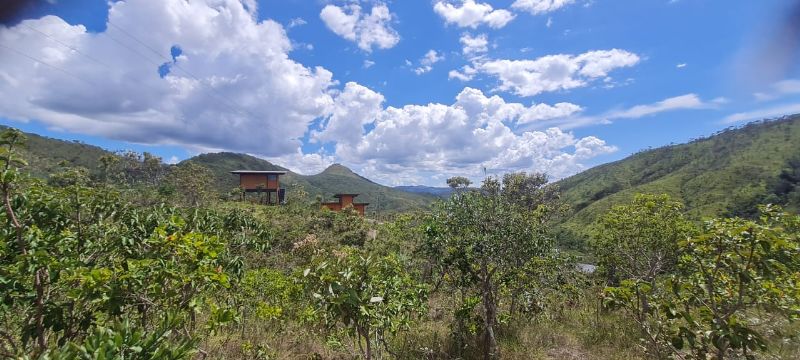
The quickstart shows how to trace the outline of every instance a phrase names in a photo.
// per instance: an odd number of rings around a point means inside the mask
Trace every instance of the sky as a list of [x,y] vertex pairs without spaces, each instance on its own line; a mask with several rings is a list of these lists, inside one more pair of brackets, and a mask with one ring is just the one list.
[[336,162],[385,185],[443,185],[450,176],[481,177],[513,171],[545,172],[555,180],[648,148],[684,142],[751,121],[800,112],[800,70],[797,66],[800,8],[797,1],[649,0],[133,0],[123,1],[53,0],[31,2],[0,26],[0,124],[57,138],[78,140],[113,150],[150,151],[171,164],[205,152],[230,151],[251,154],[304,174],[315,174]]

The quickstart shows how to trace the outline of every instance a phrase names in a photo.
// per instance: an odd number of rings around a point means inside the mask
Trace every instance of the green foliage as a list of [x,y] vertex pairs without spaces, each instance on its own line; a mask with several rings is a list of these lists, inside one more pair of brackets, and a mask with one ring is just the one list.
[[[495,328],[498,322],[498,306],[502,289],[518,279],[519,269],[529,262],[551,255],[552,241],[546,232],[545,221],[558,206],[553,197],[542,197],[539,203],[529,203],[519,199],[535,199],[540,186],[520,187],[516,176],[508,176],[503,183],[494,178],[486,178],[480,191],[471,191],[456,193],[449,199],[436,205],[426,230],[428,237],[419,250],[453,287],[467,295],[462,298],[469,298],[473,292],[481,298],[484,336],[483,344],[485,357],[497,356]],[[515,298],[522,296],[521,290],[526,286],[517,286],[510,297]]]
[[213,173],[207,168],[199,164],[192,162],[184,162],[171,170],[167,178],[167,182],[177,196],[175,200],[179,203],[187,206],[196,207],[208,204],[210,201],[218,196],[212,186],[213,182]]
[[303,288],[294,278],[274,269],[264,268],[246,271],[242,280],[240,287],[236,292],[236,296],[241,299],[243,313],[247,316],[251,315],[262,321],[269,322],[274,325],[282,326],[288,321],[294,319],[304,320],[303,316],[307,310],[302,304]]
[[797,290],[800,283],[800,217],[786,214],[772,207],[765,207],[758,222],[739,218],[712,220],[707,223],[702,233],[682,242],[677,273],[657,282],[650,283],[634,280],[623,281],[620,287],[606,289],[606,304],[623,308],[634,314],[648,342],[651,353],[663,356],[671,353],[696,359],[754,358],[757,352],[766,350],[769,345],[757,326],[751,322],[750,317],[761,312],[780,314],[795,320],[800,314],[800,294]]
[[472,183],[472,181],[465,177],[461,176],[457,176],[449,178],[448,178],[446,182],[450,188],[455,189],[464,188],[464,189],[469,187]]
[[403,265],[394,257],[373,258],[358,251],[347,248],[344,252],[333,254],[336,258],[332,261],[328,256],[320,256],[314,259],[310,268],[303,271],[302,280],[308,293],[319,311],[321,318],[327,326],[334,327],[341,324],[349,330],[351,334],[358,337],[359,347],[363,338],[366,347],[363,351],[364,359],[371,359],[375,346],[388,346],[386,341],[387,337],[407,329],[415,316],[425,312],[425,302],[427,295],[425,287],[415,282],[406,272]]
[[116,322],[110,326],[98,326],[91,330],[89,335],[80,343],[69,343],[58,349],[46,352],[38,358],[42,360],[105,360],[120,359],[142,360],[159,359],[170,360],[191,359],[196,352],[196,340],[174,336],[173,330],[180,323],[170,316],[159,327],[152,331],[146,331],[137,327],[127,320]]
[[598,221],[593,247],[600,270],[604,273],[609,283],[618,284],[620,280],[633,279],[651,282],[659,275],[672,270],[678,258],[678,243],[685,240],[692,232],[692,224],[683,217],[683,204],[671,200],[667,194],[658,195],[638,194],[630,204],[615,206]]

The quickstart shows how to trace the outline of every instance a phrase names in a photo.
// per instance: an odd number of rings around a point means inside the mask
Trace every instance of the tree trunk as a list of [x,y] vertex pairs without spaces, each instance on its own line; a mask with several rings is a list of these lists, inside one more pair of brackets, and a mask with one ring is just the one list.
[[489,277],[489,273],[486,264],[482,264],[481,272],[483,276],[482,281],[482,299],[484,311],[484,359],[489,360],[497,356],[496,350],[497,346],[496,339],[493,326],[496,322],[497,311],[494,299],[492,286]]
[[371,344],[369,336],[369,331],[366,329],[360,327],[357,329],[359,336],[359,337],[363,337],[365,339],[366,343],[366,349],[364,353],[365,359],[367,360],[371,360],[372,358],[372,353]]

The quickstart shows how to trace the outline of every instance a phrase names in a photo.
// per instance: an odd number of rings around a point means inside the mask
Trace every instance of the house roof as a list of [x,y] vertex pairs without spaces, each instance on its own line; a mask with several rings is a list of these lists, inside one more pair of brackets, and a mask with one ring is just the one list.
[[337,194],[332,197],[336,198],[340,198],[344,196],[350,196],[355,197],[359,195],[360,194],[346,193],[340,193],[342,194]]
[[235,171],[230,171],[231,174],[240,174],[238,175],[245,174],[266,174],[283,175],[287,173],[286,171],[269,171],[249,170],[233,170]]

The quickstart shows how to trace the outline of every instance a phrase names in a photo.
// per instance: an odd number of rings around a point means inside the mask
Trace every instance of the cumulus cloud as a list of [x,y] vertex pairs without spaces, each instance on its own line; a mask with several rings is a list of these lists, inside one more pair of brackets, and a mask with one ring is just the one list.
[[334,156],[326,154],[320,154],[316,153],[308,154],[303,153],[299,148],[296,152],[278,157],[268,157],[267,160],[277,164],[285,164],[293,171],[302,174],[317,174],[321,172],[326,168],[336,162]]
[[615,148],[596,138],[578,138],[557,128],[517,133],[512,129],[514,123],[526,117],[546,117],[537,106],[527,107],[518,103],[508,103],[496,95],[489,97],[479,90],[466,87],[451,105],[436,103],[385,108],[376,117],[373,129],[354,144],[337,143],[337,155],[347,163],[352,164],[369,176],[379,180],[395,182],[394,174],[403,173],[406,177],[403,181],[411,181],[415,178],[428,178],[433,174],[464,174],[474,176],[480,176],[480,168],[484,166],[495,171],[527,170],[548,172],[557,178],[569,175],[582,169],[584,161],[599,155],[615,151]]
[[613,49],[587,52],[576,56],[563,54],[545,56],[532,60],[508,60],[504,59],[487,61],[474,65],[478,71],[497,77],[500,83],[496,90],[510,91],[520,96],[532,96],[545,92],[571,89],[586,86],[589,82],[601,78],[607,78],[609,72],[619,68],[629,67],[638,63],[640,59],[636,54],[623,50]]
[[332,109],[332,114],[323,125],[324,130],[314,133],[313,138],[325,142],[334,141],[343,144],[354,144],[360,140],[364,132],[363,125],[373,121],[381,110],[384,99],[382,95],[354,82],[348,82],[342,92],[336,96]]
[[129,0],[109,3],[109,25],[104,32],[90,33],[82,25],[71,25],[54,15],[24,22],[12,27],[0,27],[0,42],[8,48],[0,50],[0,116],[17,121],[37,120],[52,128],[141,143],[185,145],[194,149],[224,149],[268,156],[280,156],[296,152],[310,123],[327,114],[335,102],[330,92],[335,83],[330,72],[320,67],[309,68],[289,58],[292,46],[282,25],[270,20],[258,21],[250,8],[235,0],[199,1],[166,0],[162,1]]
[[517,0],[510,6],[516,10],[529,12],[534,15],[539,15],[549,13],[571,4],[575,2],[575,0]]
[[369,52],[375,47],[386,49],[394,47],[400,40],[399,34],[392,28],[390,23],[393,17],[386,4],[379,2],[374,5],[369,13],[362,13],[362,7],[356,3],[343,6],[327,5],[321,10],[320,17],[329,29],[345,39],[356,43],[360,49]]
[[488,51],[488,38],[486,34],[480,34],[475,36],[465,33],[460,38],[460,43],[463,45],[462,52],[466,57],[473,59],[484,54]]
[[516,17],[510,11],[502,9],[495,10],[491,5],[484,3],[479,3],[472,0],[465,0],[460,3],[453,4],[449,1],[437,1],[434,6],[434,11],[442,17],[447,24],[454,24],[459,27],[463,27],[476,28],[481,25],[486,25],[492,28],[502,28]]
[[439,53],[434,50],[429,50],[422,58],[420,61],[420,66],[414,69],[414,72],[419,75],[426,73],[432,70],[434,64],[444,59],[444,55]]

